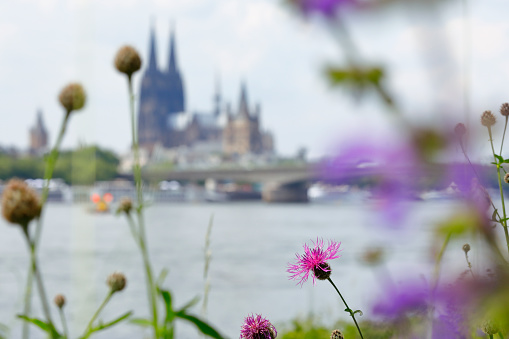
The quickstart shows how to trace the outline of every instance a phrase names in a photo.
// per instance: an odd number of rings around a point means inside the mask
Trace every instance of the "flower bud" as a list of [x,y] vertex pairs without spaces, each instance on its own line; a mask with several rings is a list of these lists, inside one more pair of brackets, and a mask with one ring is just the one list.
[[481,117],[481,124],[489,128],[495,124],[496,122],[496,118],[492,113],[492,112],[488,110],[484,112]]
[[508,117],[509,115],[509,103],[503,103],[500,108],[500,112],[503,116]]
[[463,123],[459,123],[455,126],[454,131],[456,136],[461,139],[466,133],[467,131],[466,127]]
[[332,331],[330,339],[344,339],[344,337],[340,331],[336,329],[337,330],[333,330],[333,333]]
[[329,264],[325,263],[321,263],[319,264],[313,268],[313,272],[315,276],[318,280],[326,280],[330,277],[331,273],[331,268]]
[[471,249],[469,244],[467,243],[465,244],[464,244],[462,248],[466,255],[470,250]]
[[113,293],[120,291],[121,291],[125,288],[126,284],[126,278],[124,274],[117,272],[113,272],[107,279],[107,283]]
[[78,110],[84,107],[86,99],[86,95],[84,90],[81,84],[76,83],[72,83],[63,88],[59,96],[59,100],[61,104],[66,110],[67,114],[68,114],[74,110]]
[[118,71],[127,75],[130,76],[141,68],[141,59],[137,51],[133,47],[129,46],[124,46],[120,48],[116,55],[114,63]]
[[63,294],[57,294],[54,299],[54,302],[57,307],[61,309],[65,304],[66,300]]
[[2,198],[2,212],[5,219],[11,223],[20,225],[26,227],[31,220],[39,216],[41,211],[41,205],[40,200],[36,192],[27,185],[24,181],[17,179],[11,179],[7,184],[4,190]]
[[504,181],[509,184],[509,173],[506,173],[504,177]]
[[383,249],[379,248],[372,248],[367,250],[363,253],[362,258],[363,262],[369,265],[376,265],[380,263],[383,259],[383,255],[384,255]]
[[116,212],[118,213],[116,214],[123,213],[129,214],[131,211],[133,206],[132,205],[132,201],[131,199],[127,197],[123,197],[121,200]]

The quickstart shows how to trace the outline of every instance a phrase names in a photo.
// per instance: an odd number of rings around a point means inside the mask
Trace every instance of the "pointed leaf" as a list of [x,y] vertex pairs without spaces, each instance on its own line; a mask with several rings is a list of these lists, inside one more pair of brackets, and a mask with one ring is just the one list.
[[163,268],[156,281],[156,286],[161,287],[169,272],[170,271],[166,268]]
[[163,299],[165,303],[166,308],[166,312],[165,323],[171,323],[174,317],[175,313],[173,310],[172,305],[172,299],[170,291],[158,289],[159,292]]
[[180,312],[175,315],[178,317],[187,320],[195,325],[199,330],[202,333],[213,338],[219,339],[223,339],[223,338],[215,329],[205,322],[194,316],[186,314],[182,312]]
[[131,318],[130,323],[140,326],[145,327],[151,327],[153,326],[153,322],[152,321],[148,319],[137,318],[136,319],[132,319]]
[[180,309],[178,312],[185,312],[185,311],[199,302],[200,298],[199,296],[196,296],[181,308]]
[[36,318],[30,318],[24,315],[17,315],[18,318],[22,319],[27,322],[29,322],[35,325],[52,336],[52,338],[60,338],[62,337],[56,330],[52,324]]
[[95,332],[106,329],[113,326],[122,321],[126,319],[131,316],[133,312],[131,311],[128,312],[109,322],[105,324],[100,323],[97,327],[91,329],[91,332]]

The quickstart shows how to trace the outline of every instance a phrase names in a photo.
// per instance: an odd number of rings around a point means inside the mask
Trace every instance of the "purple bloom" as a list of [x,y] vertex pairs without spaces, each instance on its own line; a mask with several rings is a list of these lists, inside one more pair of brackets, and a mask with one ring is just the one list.
[[422,173],[421,164],[413,148],[401,142],[396,142],[384,137],[382,141],[378,139],[365,139],[353,144],[348,144],[329,161],[322,166],[320,175],[325,182],[339,184],[355,182],[362,178],[373,178],[372,191],[376,209],[380,211],[384,221],[391,227],[396,228],[401,225],[408,209],[405,205],[409,200],[413,200],[417,193],[418,189],[417,185],[418,179]]
[[317,12],[329,17],[334,16],[336,10],[342,6],[353,3],[353,0],[294,0],[296,3],[305,14],[309,14],[313,12]]
[[287,272],[291,274],[290,279],[299,280],[297,283],[301,285],[306,282],[311,272],[313,273],[313,284],[316,284],[316,278],[323,280],[329,277],[331,270],[327,262],[329,260],[335,259],[340,257],[339,253],[340,242],[329,241],[328,246],[325,250],[323,240],[318,238],[312,249],[306,244],[304,244],[304,254],[302,255],[296,254],[297,264],[289,264]]
[[431,300],[431,294],[427,285],[424,282],[418,281],[416,282],[406,283],[402,285],[395,286],[388,288],[385,292],[384,298],[378,301],[373,308],[373,313],[393,320],[400,318],[409,314],[424,314],[429,308]]
[[249,339],[275,339],[277,336],[277,332],[274,326],[265,318],[258,314],[246,317],[243,324],[241,328],[240,338]]

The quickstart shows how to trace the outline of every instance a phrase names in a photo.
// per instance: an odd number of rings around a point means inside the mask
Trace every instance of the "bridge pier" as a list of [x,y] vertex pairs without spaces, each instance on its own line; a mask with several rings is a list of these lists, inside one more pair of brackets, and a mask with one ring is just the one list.
[[293,202],[305,203],[309,202],[308,195],[308,182],[296,182],[298,183],[285,184],[281,185],[276,183],[268,184],[264,185],[262,192],[262,199],[267,202],[276,203],[295,203]]

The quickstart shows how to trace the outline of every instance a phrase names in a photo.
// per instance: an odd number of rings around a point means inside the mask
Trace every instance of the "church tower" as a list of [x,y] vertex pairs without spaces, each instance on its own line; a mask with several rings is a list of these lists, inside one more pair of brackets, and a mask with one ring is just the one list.
[[150,37],[148,64],[143,75],[140,92],[140,97],[138,115],[138,133],[139,143],[141,147],[151,150],[157,143],[162,144],[166,147],[172,147],[174,140],[172,133],[172,127],[169,122],[172,115],[185,110],[184,92],[183,83],[180,71],[177,64],[175,40],[173,30],[170,35],[170,42],[168,58],[168,67],[166,71],[160,70],[157,60],[157,47],[155,30],[152,26]]
[[41,154],[47,151],[48,141],[48,133],[46,127],[44,123],[42,113],[40,109],[37,113],[37,118],[35,126],[30,129],[30,152],[34,154]]

